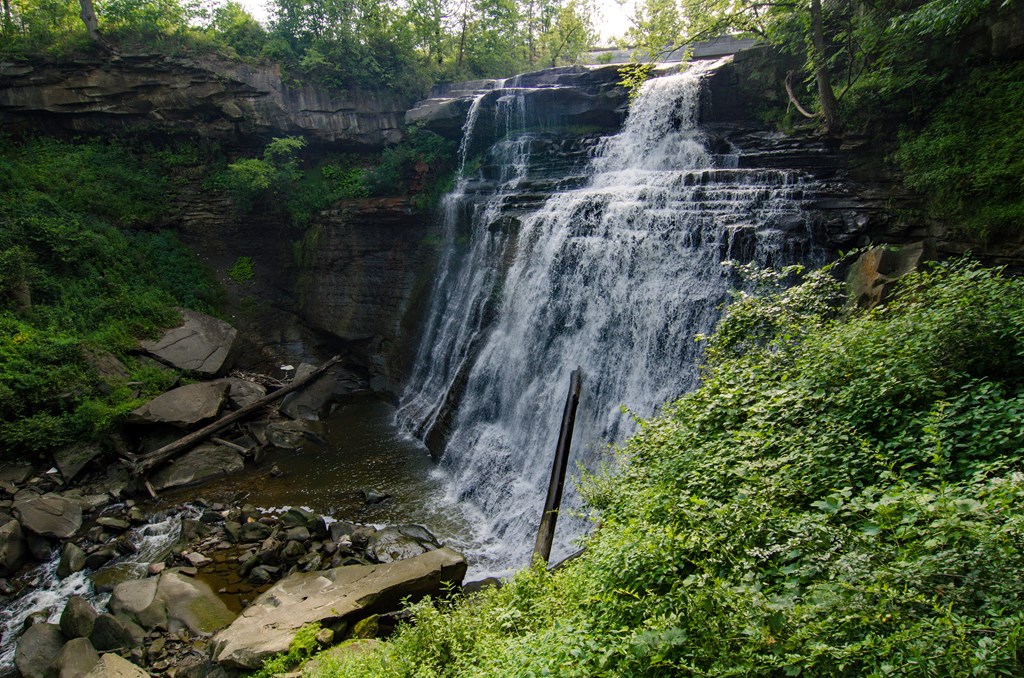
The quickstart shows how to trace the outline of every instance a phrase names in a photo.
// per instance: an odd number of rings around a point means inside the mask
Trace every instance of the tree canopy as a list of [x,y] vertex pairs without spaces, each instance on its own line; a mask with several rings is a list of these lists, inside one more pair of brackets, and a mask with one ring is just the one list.
[[[725,35],[754,36],[804,60],[803,74],[811,90],[808,115],[820,118],[826,131],[836,133],[850,120],[861,117],[881,103],[891,105],[911,90],[918,94],[917,101],[932,105],[927,96],[929,88],[941,88],[950,67],[949,59],[967,27],[985,16],[997,16],[1018,7],[1020,0],[809,0],[802,2],[766,2],[762,0],[640,0],[627,41],[637,45],[642,56],[653,60],[667,48]],[[796,104],[800,82],[791,95]]]

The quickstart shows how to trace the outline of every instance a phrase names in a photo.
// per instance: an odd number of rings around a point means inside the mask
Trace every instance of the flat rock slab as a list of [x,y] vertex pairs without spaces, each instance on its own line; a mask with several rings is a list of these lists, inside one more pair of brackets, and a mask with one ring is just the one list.
[[229,370],[234,356],[237,330],[228,323],[198,312],[186,309],[179,309],[183,319],[182,325],[166,332],[160,339],[153,341],[143,341],[141,345],[145,352],[177,368],[211,376],[217,376]]
[[129,423],[150,425],[167,424],[183,429],[187,429],[215,418],[219,413],[224,402],[228,387],[226,383],[202,382],[179,387],[160,395],[130,413],[127,419]]
[[396,610],[404,598],[417,599],[429,594],[439,594],[446,583],[461,583],[466,571],[466,561],[460,554],[448,548],[442,548],[410,559],[382,565],[354,565],[307,573],[295,573],[279,582],[259,597],[229,626],[214,637],[214,659],[225,666],[251,670],[258,668],[267,657],[287,650],[297,631],[306,624],[342,619],[352,614]]
[[74,535],[82,524],[82,508],[79,502],[54,494],[35,495],[19,493],[16,497],[12,509],[24,529],[40,536],[64,539]]
[[241,455],[235,450],[214,444],[206,443],[195,448],[172,463],[153,474],[151,480],[153,487],[157,491],[199,483],[214,478],[239,472],[244,469],[244,461]]

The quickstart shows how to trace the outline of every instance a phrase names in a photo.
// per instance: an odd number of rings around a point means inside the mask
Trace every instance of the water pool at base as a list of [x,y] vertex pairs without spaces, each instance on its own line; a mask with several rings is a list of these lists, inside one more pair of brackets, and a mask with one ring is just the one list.
[[[422,524],[444,543],[460,551],[472,551],[471,525],[469,520],[448,496],[441,472],[421,442],[397,429],[394,420],[394,407],[375,398],[364,398],[339,406],[324,422],[322,443],[310,441],[299,451],[270,449],[261,464],[240,474],[161,496],[161,500],[177,503],[194,499],[240,506],[247,503],[262,509],[304,507],[333,519],[376,525]],[[379,504],[367,504],[362,493],[364,489],[391,495]],[[276,477],[270,471],[275,466],[284,474]]]

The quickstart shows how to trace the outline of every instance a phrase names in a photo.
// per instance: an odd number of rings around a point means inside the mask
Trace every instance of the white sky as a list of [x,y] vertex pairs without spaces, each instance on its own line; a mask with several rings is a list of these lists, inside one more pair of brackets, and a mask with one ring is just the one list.
[[[627,17],[628,11],[632,8],[634,0],[624,0],[622,4],[615,0],[596,0],[598,11],[598,27],[601,45],[610,45],[612,39],[623,36],[629,25]],[[257,19],[265,23],[268,17],[268,13],[265,8],[266,0],[236,0],[242,5]]]

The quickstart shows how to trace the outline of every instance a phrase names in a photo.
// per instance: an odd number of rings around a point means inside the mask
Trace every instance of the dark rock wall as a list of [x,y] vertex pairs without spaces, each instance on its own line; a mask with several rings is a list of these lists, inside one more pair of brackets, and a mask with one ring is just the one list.
[[[955,225],[926,218],[921,197],[904,188],[897,168],[886,157],[894,150],[881,145],[876,138],[849,135],[840,140],[825,140],[808,131],[791,134],[776,132],[760,118],[767,107],[785,105],[786,97],[783,84],[787,71],[798,66],[766,48],[757,48],[735,54],[733,62],[720,69],[712,78],[702,109],[702,119],[709,132],[711,145],[717,152],[738,154],[739,167],[774,167],[796,170],[819,184],[810,195],[806,206],[819,212],[823,234],[832,250],[846,250],[871,244],[925,242],[928,257],[953,257],[969,252],[986,262],[1024,271],[1024,233],[997,241],[983,241],[957,232]],[[1024,21],[1008,21],[994,25],[974,42],[1005,56],[1024,44]]]
[[304,323],[317,331],[342,339],[369,363],[372,373],[386,379],[378,387],[395,393],[415,352],[414,340],[419,319],[429,303],[431,275],[437,256],[438,242],[432,213],[415,210],[406,198],[385,198],[349,202],[323,214],[317,224],[307,231],[299,248],[300,268],[297,287],[297,311]]

